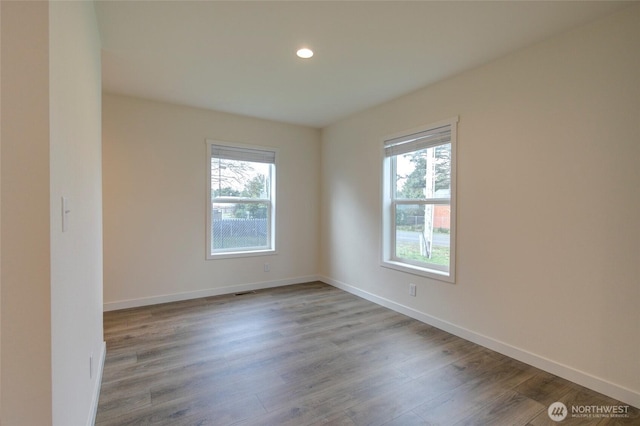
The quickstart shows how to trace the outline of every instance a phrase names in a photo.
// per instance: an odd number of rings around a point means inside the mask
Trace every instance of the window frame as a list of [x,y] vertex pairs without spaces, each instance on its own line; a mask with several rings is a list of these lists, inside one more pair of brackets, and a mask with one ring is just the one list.
[[[276,244],[277,238],[276,228],[277,210],[276,206],[278,158],[278,149],[273,147],[244,144],[234,142],[206,139],[206,196],[206,220],[205,227],[206,241],[205,252],[207,260],[213,260],[229,258],[248,257],[260,256],[277,254]],[[223,197],[213,199],[212,176],[213,146],[229,147],[233,149],[262,151],[273,153],[275,160],[271,163],[272,167],[270,179],[269,198]],[[251,247],[225,251],[213,252],[212,248],[213,206],[213,201],[223,203],[268,204],[267,221],[267,233],[268,247],[264,248]]]
[[[397,133],[384,138],[382,144],[382,223],[381,254],[381,266],[408,273],[451,283],[455,283],[456,259],[456,210],[457,201],[456,180],[457,150],[457,130],[458,116],[449,119]],[[385,152],[389,141],[405,139],[410,140],[412,135],[431,131],[449,126],[451,134],[449,142],[451,145],[450,198],[398,199],[396,195],[397,188],[395,163],[391,158],[401,154],[389,155]],[[413,261],[396,257],[396,209],[398,205],[450,205],[450,237],[449,270],[439,269],[437,265],[418,261]],[[436,143],[427,147],[434,147],[446,144],[447,143]],[[406,153],[414,152],[424,148],[418,148]]]

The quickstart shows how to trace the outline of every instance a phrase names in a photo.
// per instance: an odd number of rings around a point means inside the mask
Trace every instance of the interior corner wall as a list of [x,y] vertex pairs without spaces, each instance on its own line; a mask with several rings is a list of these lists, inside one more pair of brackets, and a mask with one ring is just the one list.
[[[2,367],[1,369],[2,361],[2,298],[1,300],[2,292],[2,275],[1,264],[2,254],[1,250],[2,244],[2,229],[0,225],[0,425],[2,421]],[[2,145],[2,102],[0,101],[0,223],[1,225],[2,199],[2,174],[1,167],[2,159],[1,161]],[[0,100],[2,99],[2,83],[1,85],[2,77],[2,33],[1,29],[2,15],[2,7],[0,7]]]
[[[447,80],[350,117],[322,130],[321,274],[329,282],[450,329],[459,334],[528,361],[631,404],[640,407],[640,309],[640,196],[640,83],[640,5],[633,5],[614,15],[553,38]],[[458,150],[457,283],[449,284],[380,267],[382,139],[386,136],[458,115]],[[409,283],[417,284],[417,297],[409,297]]]
[[[317,279],[318,223],[320,131],[317,129],[112,94],[103,94],[104,281],[104,302],[107,310],[300,282]],[[228,259],[206,260],[206,139],[266,146],[278,148],[276,254]],[[270,263],[270,272],[264,272],[264,263]]]
[[[2,298],[1,300],[2,292],[2,275],[1,264],[2,254],[1,250],[2,244],[2,229],[0,225],[0,425],[2,422],[2,367],[1,369],[2,361]],[[2,199],[2,174],[1,167],[2,159],[1,161],[2,145],[2,102],[0,101],[0,223],[1,225]],[[1,21],[2,23],[2,7],[0,7],[0,100],[2,99],[2,40]]]
[[[92,425],[99,392],[101,368],[104,351],[102,324],[102,286],[103,276],[102,243],[101,114],[101,57],[100,41],[93,2],[50,2],[49,25],[50,121],[50,197],[47,197],[51,240],[51,342],[53,425]],[[67,227],[62,231],[62,196],[68,200]]]
[[21,425],[46,425],[52,423],[51,380],[51,331],[49,195],[49,72],[48,62],[49,24],[49,2],[17,2],[1,1],[2,58],[1,87],[2,130],[1,177],[1,250],[1,334],[2,424],[6,426]]

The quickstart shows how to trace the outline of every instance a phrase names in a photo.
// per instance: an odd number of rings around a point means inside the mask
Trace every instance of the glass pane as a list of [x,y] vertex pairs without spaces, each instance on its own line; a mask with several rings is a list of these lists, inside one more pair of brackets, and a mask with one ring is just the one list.
[[413,204],[409,205],[396,205],[396,237],[395,258],[430,264],[448,272],[450,261],[450,205],[428,205]]
[[270,182],[272,165],[264,163],[224,159],[212,158],[211,163],[211,178],[212,198],[221,197],[240,197],[262,199],[270,199]]
[[451,197],[451,144],[449,143],[393,157],[396,163],[396,197],[402,199],[447,198]]
[[240,250],[269,248],[269,222],[268,213],[269,207],[267,203],[212,203],[212,252],[219,251],[226,251],[236,249]]

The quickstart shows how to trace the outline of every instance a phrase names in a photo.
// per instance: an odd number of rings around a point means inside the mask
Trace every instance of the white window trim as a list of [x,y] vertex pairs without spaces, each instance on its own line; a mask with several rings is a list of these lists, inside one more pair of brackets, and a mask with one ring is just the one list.
[[[382,172],[382,213],[381,266],[411,274],[434,279],[451,283],[455,283],[456,260],[456,227],[457,207],[456,173],[457,163],[457,127],[458,117],[456,117],[394,134],[384,138],[382,144],[381,152],[383,168]],[[398,261],[393,258],[392,249],[395,245],[394,221],[395,216],[392,207],[391,195],[394,190],[391,177],[393,172],[390,159],[385,155],[385,141],[396,139],[438,128],[449,125],[451,129],[451,186],[450,203],[451,220],[450,237],[450,265],[449,272],[423,266],[422,264],[415,264],[405,261]],[[443,200],[434,199],[429,201],[436,203]]]
[[[234,258],[274,255],[278,253],[276,247],[277,237],[277,210],[276,197],[278,192],[277,187],[278,160],[279,156],[277,148],[264,146],[243,144],[225,141],[206,139],[205,141],[207,150],[206,163],[206,175],[207,181],[205,186],[206,216],[205,230],[206,238],[206,244],[205,248],[206,260],[212,260]],[[232,251],[216,253],[211,253],[212,238],[211,233],[212,214],[211,183],[211,167],[212,145],[220,145],[244,149],[249,149],[263,151],[270,151],[275,153],[275,158],[274,165],[275,171],[271,177],[271,183],[272,189],[271,193],[270,232],[271,247],[264,249],[252,249]],[[256,202],[256,199],[250,199],[249,202]]]

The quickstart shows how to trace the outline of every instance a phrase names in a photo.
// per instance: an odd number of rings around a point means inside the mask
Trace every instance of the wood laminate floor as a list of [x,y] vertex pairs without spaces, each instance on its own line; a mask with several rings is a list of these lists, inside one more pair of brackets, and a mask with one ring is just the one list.
[[253,292],[245,295],[227,295],[105,313],[104,322],[107,350],[96,425],[321,425],[467,425],[640,424],[638,409],[629,406],[628,418],[568,418],[561,423],[552,422],[546,410],[557,400],[568,406],[627,406],[617,401],[322,283],[316,282]]

